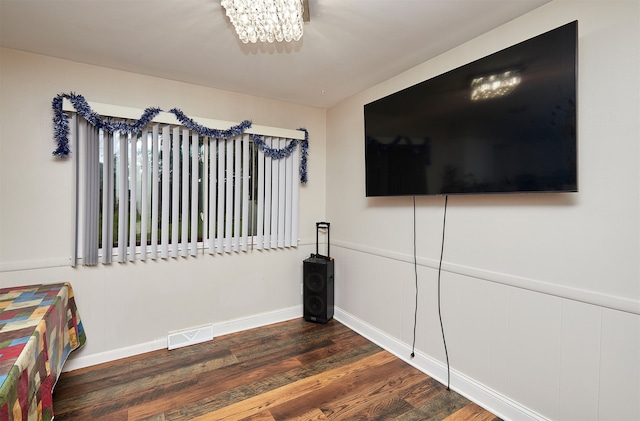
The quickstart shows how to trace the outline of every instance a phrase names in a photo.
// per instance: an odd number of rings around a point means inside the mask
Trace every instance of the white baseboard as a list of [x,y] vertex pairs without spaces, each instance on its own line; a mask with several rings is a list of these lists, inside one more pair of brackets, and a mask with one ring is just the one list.
[[[144,353],[168,348],[168,338],[164,337],[147,342],[91,355],[74,357],[72,352],[63,367],[63,372],[71,371]],[[270,312],[266,312],[250,316],[212,324],[211,326],[214,337],[268,325],[300,317],[303,315],[303,310],[301,305]]]
[[259,314],[243,318],[234,319],[219,323],[215,323],[213,326],[213,331],[215,336],[220,336],[272,324],[297,318],[303,317],[303,307],[301,305]]
[[[441,383],[446,384],[447,370],[444,364],[423,353],[416,351],[414,358],[410,357],[411,349],[408,344],[403,343],[352,315],[336,307],[334,313],[334,318],[338,321]],[[450,388],[478,404],[505,420],[532,421],[547,421],[547,419],[523,406],[457,371],[451,370]],[[303,313],[302,305],[212,324],[211,326],[215,337],[302,317]],[[73,352],[62,371],[70,371],[144,353],[167,348],[167,337],[148,342],[97,354],[73,358]]]
[[[336,307],[334,313],[334,318],[338,321],[396,356],[404,361],[445,385],[447,381],[447,370],[446,365],[419,351],[415,351],[415,356],[411,358],[411,347],[407,344],[403,343],[352,315]],[[452,369],[450,375],[450,388],[483,407],[504,420],[533,421],[547,421],[546,418],[536,413],[465,375]]]
[[62,372],[66,372],[104,363],[132,356],[167,348],[167,337],[127,347],[112,350],[84,356],[74,356],[74,352],[72,352],[62,368]]

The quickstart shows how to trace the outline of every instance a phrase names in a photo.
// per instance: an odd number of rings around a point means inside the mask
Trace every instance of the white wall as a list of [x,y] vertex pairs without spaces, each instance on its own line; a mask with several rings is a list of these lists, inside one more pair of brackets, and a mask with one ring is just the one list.
[[[413,198],[364,198],[364,104],[574,20],[579,20],[579,194],[449,196],[442,278],[442,314],[452,371],[452,387],[478,397],[495,393],[534,417],[568,420],[640,420],[640,195],[639,148],[640,2],[634,1],[555,1],[349,99],[327,112],[327,218],[332,224],[333,254],[336,260],[336,302],[344,318],[391,343],[396,340],[407,358],[412,341],[415,294],[413,260]],[[443,225],[444,197],[417,197],[418,317],[416,347],[419,361],[435,360],[439,368],[446,361],[437,310],[437,271]]]
[[[165,337],[168,331],[210,323],[219,323],[300,305],[301,260],[311,251],[316,221],[331,221],[332,254],[336,259],[336,301],[340,312],[408,348],[412,342],[414,302],[412,198],[364,198],[363,104],[578,18],[580,41],[579,98],[579,138],[580,190],[578,194],[464,197],[449,197],[442,281],[443,317],[453,375],[451,387],[463,389],[463,378],[544,418],[570,420],[640,420],[640,244],[639,103],[640,48],[639,5],[638,1],[556,1],[343,102],[326,113],[322,110],[2,49],[0,59],[0,286],[71,280],[88,337],[87,346],[71,355],[73,359],[110,358],[117,350],[135,348]],[[69,267],[72,219],[71,162],[52,159],[51,99],[60,92],[82,93],[88,100],[134,107],[180,108],[189,115],[233,121],[252,119],[256,124],[293,128],[304,126],[310,131],[309,184],[301,190],[301,248],[290,250],[73,269]],[[417,204],[418,303],[417,359],[445,360],[437,313],[437,270],[442,226],[443,198],[418,197]]]
[[[325,110],[243,95],[66,61],[2,48],[0,59],[1,92],[0,113],[2,124],[0,131],[0,287],[26,284],[71,281],[88,339],[85,347],[73,353],[69,361],[98,362],[166,344],[167,332],[211,323],[217,324],[292,308],[301,315],[301,295],[302,261],[315,247],[315,222],[325,220]],[[140,108],[157,106],[166,111],[176,106],[188,115],[237,122],[249,119],[255,124],[293,129],[304,127],[309,131],[309,182],[300,190],[300,248],[251,252],[218,256],[201,255],[196,258],[184,258],[72,269],[69,265],[72,250],[73,196],[73,159],[60,160],[50,155],[54,149],[51,101],[57,94],[73,92],[83,95],[89,101]]]

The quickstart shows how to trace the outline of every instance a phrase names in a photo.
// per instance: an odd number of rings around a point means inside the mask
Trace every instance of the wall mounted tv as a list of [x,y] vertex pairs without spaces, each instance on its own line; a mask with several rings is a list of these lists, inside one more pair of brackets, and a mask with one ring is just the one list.
[[431,195],[536,192],[577,192],[576,86],[577,70],[577,20],[555,29],[365,105],[364,109],[365,127],[366,196]]

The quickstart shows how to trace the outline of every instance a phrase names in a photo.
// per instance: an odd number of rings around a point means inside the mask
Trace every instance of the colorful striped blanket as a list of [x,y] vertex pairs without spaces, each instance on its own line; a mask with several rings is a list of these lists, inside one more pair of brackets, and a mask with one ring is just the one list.
[[0,289],[0,420],[42,420],[47,421],[53,418],[52,392],[60,374],[63,365],[71,351],[83,345],[87,339],[77,309],[71,285],[67,283],[56,284],[13,287]]

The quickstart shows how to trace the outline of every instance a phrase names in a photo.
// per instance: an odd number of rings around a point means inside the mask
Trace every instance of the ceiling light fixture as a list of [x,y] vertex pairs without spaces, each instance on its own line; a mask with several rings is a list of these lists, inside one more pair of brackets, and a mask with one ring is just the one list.
[[303,16],[307,0],[221,0],[221,5],[226,9],[226,13],[234,27],[241,41],[245,43],[284,41],[299,41],[303,34]]

